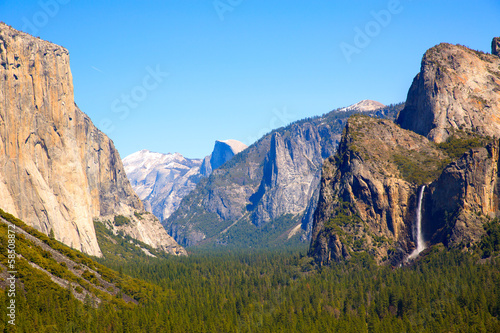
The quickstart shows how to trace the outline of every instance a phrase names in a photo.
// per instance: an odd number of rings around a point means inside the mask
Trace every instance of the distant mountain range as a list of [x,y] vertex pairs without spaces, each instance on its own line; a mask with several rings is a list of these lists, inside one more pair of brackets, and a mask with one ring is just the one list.
[[146,210],[151,212],[161,220],[168,218],[178,207],[181,201],[196,185],[202,178],[210,175],[212,171],[231,159],[236,154],[247,148],[246,145],[236,140],[226,140],[224,141],[216,141],[212,153],[203,159],[188,159],[178,153],[170,154],[157,153],[143,150],[132,154],[123,159],[124,168],[133,188],[143,202]]
[[361,112],[378,117],[394,118],[402,106],[401,104],[378,108],[379,102],[365,101],[344,109],[338,109],[319,117],[305,119],[271,132],[221,166],[208,177],[201,180],[196,187],[181,201],[177,210],[163,222],[170,235],[183,245],[188,246],[206,244],[241,246],[265,247],[280,243],[290,243],[307,240],[311,229],[312,216],[318,191],[321,166],[324,159],[334,153],[338,144],[345,122],[350,115]]
[[[148,210],[164,221],[166,227],[173,236],[185,245],[195,245],[221,228],[224,235],[212,241],[218,244],[228,243],[224,238],[240,227],[233,228],[243,216],[260,230],[268,222],[281,218],[280,226],[266,236],[265,246],[285,233],[287,242],[290,238],[306,240],[311,230],[312,216],[315,206],[315,200],[310,199],[318,197],[319,172],[323,159],[334,152],[346,119],[352,114],[362,112],[374,116],[394,118],[401,105],[387,107],[376,101],[364,100],[350,106],[338,109],[326,115],[297,122],[293,125],[276,131],[258,141],[248,154],[247,146],[236,140],[215,141],[213,152],[202,160],[185,158],[178,153],[172,154],[153,153],[146,150],[139,151],[123,159],[124,167],[132,186]],[[194,190],[193,196],[208,190],[207,195],[198,199],[208,208],[198,212],[186,223],[185,219],[190,213],[183,213],[182,222],[178,223],[178,215],[171,217],[177,209],[192,211],[192,207],[186,207],[181,200]],[[211,185],[207,186],[204,181],[197,189],[197,184],[220,168],[213,177],[225,183],[224,187],[213,188],[210,178],[206,179]],[[249,234],[234,238],[230,243],[241,244]],[[253,186],[241,185],[242,177],[252,179]],[[225,164],[239,153],[243,154],[236,163]],[[210,224],[214,229],[203,225],[208,216],[212,217]],[[229,175],[221,176],[220,171],[229,168]],[[224,220],[218,224],[214,222],[213,218]],[[256,144],[258,153],[253,154]],[[193,221],[199,228],[192,226]]]

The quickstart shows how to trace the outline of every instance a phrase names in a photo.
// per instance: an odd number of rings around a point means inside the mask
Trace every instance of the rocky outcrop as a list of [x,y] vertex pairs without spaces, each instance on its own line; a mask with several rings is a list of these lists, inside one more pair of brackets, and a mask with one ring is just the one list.
[[[482,148],[474,148],[469,150],[457,160],[444,166],[449,160],[444,151],[423,137],[400,128],[388,121],[374,123],[374,119],[357,117],[350,119],[337,155],[326,160],[323,166],[320,195],[314,218],[310,254],[321,264],[348,259],[355,253],[368,252],[379,262],[387,261],[395,265],[401,263],[416,246],[415,224],[418,192],[422,184],[427,185],[423,194],[422,217],[423,238],[427,245],[443,243],[447,246],[467,250],[472,248],[485,233],[483,224],[500,215],[498,178],[499,142],[495,139]],[[377,147],[369,150],[362,147]],[[402,157],[407,156],[406,162]]]
[[456,161],[448,165],[438,179],[430,185],[426,197],[423,214],[425,238],[434,243],[442,242],[446,245],[455,246],[467,249],[479,241],[484,232],[484,223],[500,215],[498,178],[499,148],[499,142],[495,140],[482,148],[471,149]]
[[323,165],[320,194],[318,204],[314,216],[310,253],[321,263],[327,263],[333,260],[338,261],[349,257],[355,252],[368,251],[380,262],[392,257],[398,260],[415,247],[412,227],[416,216],[418,182],[428,182],[438,176],[447,158],[431,141],[413,132],[402,129],[389,120],[383,120],[362,116],[353,116],[349,120],[336,155],[327,159]]
[[[283,135],[278,132],[272,133],[269,151],[264,162],[262,180],[258,190],[249,200],[252,204],[252,222],[258,226],[286,214],[295,214],[303,213],[318,183],[318,172],[324,159],[321,144],[322,140],[321,135],[309,122],[301,126],[292,127],[289,135]],[[333,151],[335,147],[331,146],[325,151]]]
[[222,141],[216,140],[212,154],[204,158],[202,163],[200,167],[200,173],[204,176],[209,176],[212,172],[214,170],[218,168],[228,161],[234,156],[247,148],[247,146],[240,141],[229,139],[231,140],[224,140]]
[[[311,200],[318,187],[321,167],[323,160],[334,153],[340,139],[342,131],[348,117],[359,111],[347,111],[339,109],[319,117],[306,119],[277,130],[265,136],[214,171],[208,178],[200,181],[195,190],[185,197],[178,209],[164,224],[170,235],[183,245],[194,245],[200,242],[213,242],[217,244],[238,244],[247,239],[252,239],[269,225],[271,230],[282,230],[285,235],[299,235],[296,239],[305,238],[306,231],[311,229],[305,221],[300,222],[307,207],[316,206]],[[394,116],[402,106],[398,105],[367,113],[371,115]],[[296,233],[296,226],[302,224],[302,229]],[[282,223],[291,223],[285,229]]]
[[37,229],[47,234],[52,230],[56,239],[83,252],[98,256],[102,255],[94,232],[93,219],[117,214],[133,216],[134,212],[143,210],[143,205],[132,189],[124,171],[121,159],[111,140],[94,126],[89,118],[74,103],[72,76],[69,66],[69,55],[66,49],[20,32],[0,22],[0,207],[20,218]]
[[500,56],[500,37],[495,37],[492,41],[492,54],[498,56]]
[[500,130],[500,118],[497,113],[500,108],[500,58],[496,56],[469,49],[463,46],[442,43],[428,50],[423,57],[420,73],[414,79],[408,94],[406,103],[397,120],[401,127],[408,129],[425,136],[435,142],[444,142],[454,131],[463,130],[469,130],[480,135],[499,136]]
[[186,250],[182,247],[169,235],[168,235],[163,227],[156,217],[151,213],[147,212],[137,213],[131,216],[120,216],[122,223],[116,223],[117,220],[115,216],[104,216],[99,219],[108,229],[112,230],[115,235],[122,233],[142,242],[158,250],[162,250],[168,253],[176,255],[187,255]]
[[217,140],[215,143],[214,149],[211,155],[210,162],[212,171],[218,168],[225,163],[230,160],[233,156],[247,148],[246,145],[236,140],[229,140],[221,141]]
[[190,159],[183,157],[180,153],[170,154],[166,154],[156,153],[145,150],[141,150],[128,156],[123,159],[124,168],[127,175],[133,188],[143,202],[146,210],[152,213],[161,220],[169,217],[178,207],[183,197],[193,190],[202,177],[199,171],[201,160],[197,159]]

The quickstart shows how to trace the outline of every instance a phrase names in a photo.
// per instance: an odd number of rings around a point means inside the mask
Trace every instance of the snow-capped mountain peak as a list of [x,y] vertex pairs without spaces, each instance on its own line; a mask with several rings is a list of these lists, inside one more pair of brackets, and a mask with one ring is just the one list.
[[363,112],[372,111],[385,107],[385,105],[379,102],[371,100],[363,100],[359,102],[351,105],[347,107],[340,109],[340,111],[358,111]]

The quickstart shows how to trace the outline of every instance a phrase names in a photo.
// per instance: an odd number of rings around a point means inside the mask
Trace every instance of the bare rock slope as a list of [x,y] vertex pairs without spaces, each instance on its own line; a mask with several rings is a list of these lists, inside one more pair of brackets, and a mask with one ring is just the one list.
[[200,171],[201,160],[197,159],[190,159],[183,157],[180,153],[168,154],[156,153],[145,150],[141,150],[126,157],[123,160],[124,167],[132,186],[144,204],[146,210],[152,213],[161,220],[169,217],[178,207],[182,198],[195,188],[196,185],[202,177]]
[[[472,50],[463,46],[443,43],[428,50],[423,57],[420,73],[416,76],[409,90],[406,104],[397,121],[403,128],[408,129],[425,136],[435,142],[443,142],[456,131],[468,129],[482,135],[500,136],[500,116],[498,112],[500,108],[500,57]],[[493,41],[493,53],[497,44]]]

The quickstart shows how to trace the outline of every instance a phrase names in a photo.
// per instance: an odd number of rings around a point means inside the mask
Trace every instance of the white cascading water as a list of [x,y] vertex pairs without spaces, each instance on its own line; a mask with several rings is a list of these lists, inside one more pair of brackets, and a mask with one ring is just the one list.
[[417,247],[415,249],[410,255],[407,259],[413,259],[417,257],[425,248],[425,243],[423,237],[421,223],[421,214],[422,204],[423,194],[425,189],[425,185],[423,185],[420,191],[416,217],[417,223],[416,228],[417,234],[417,238],[416,242]]

